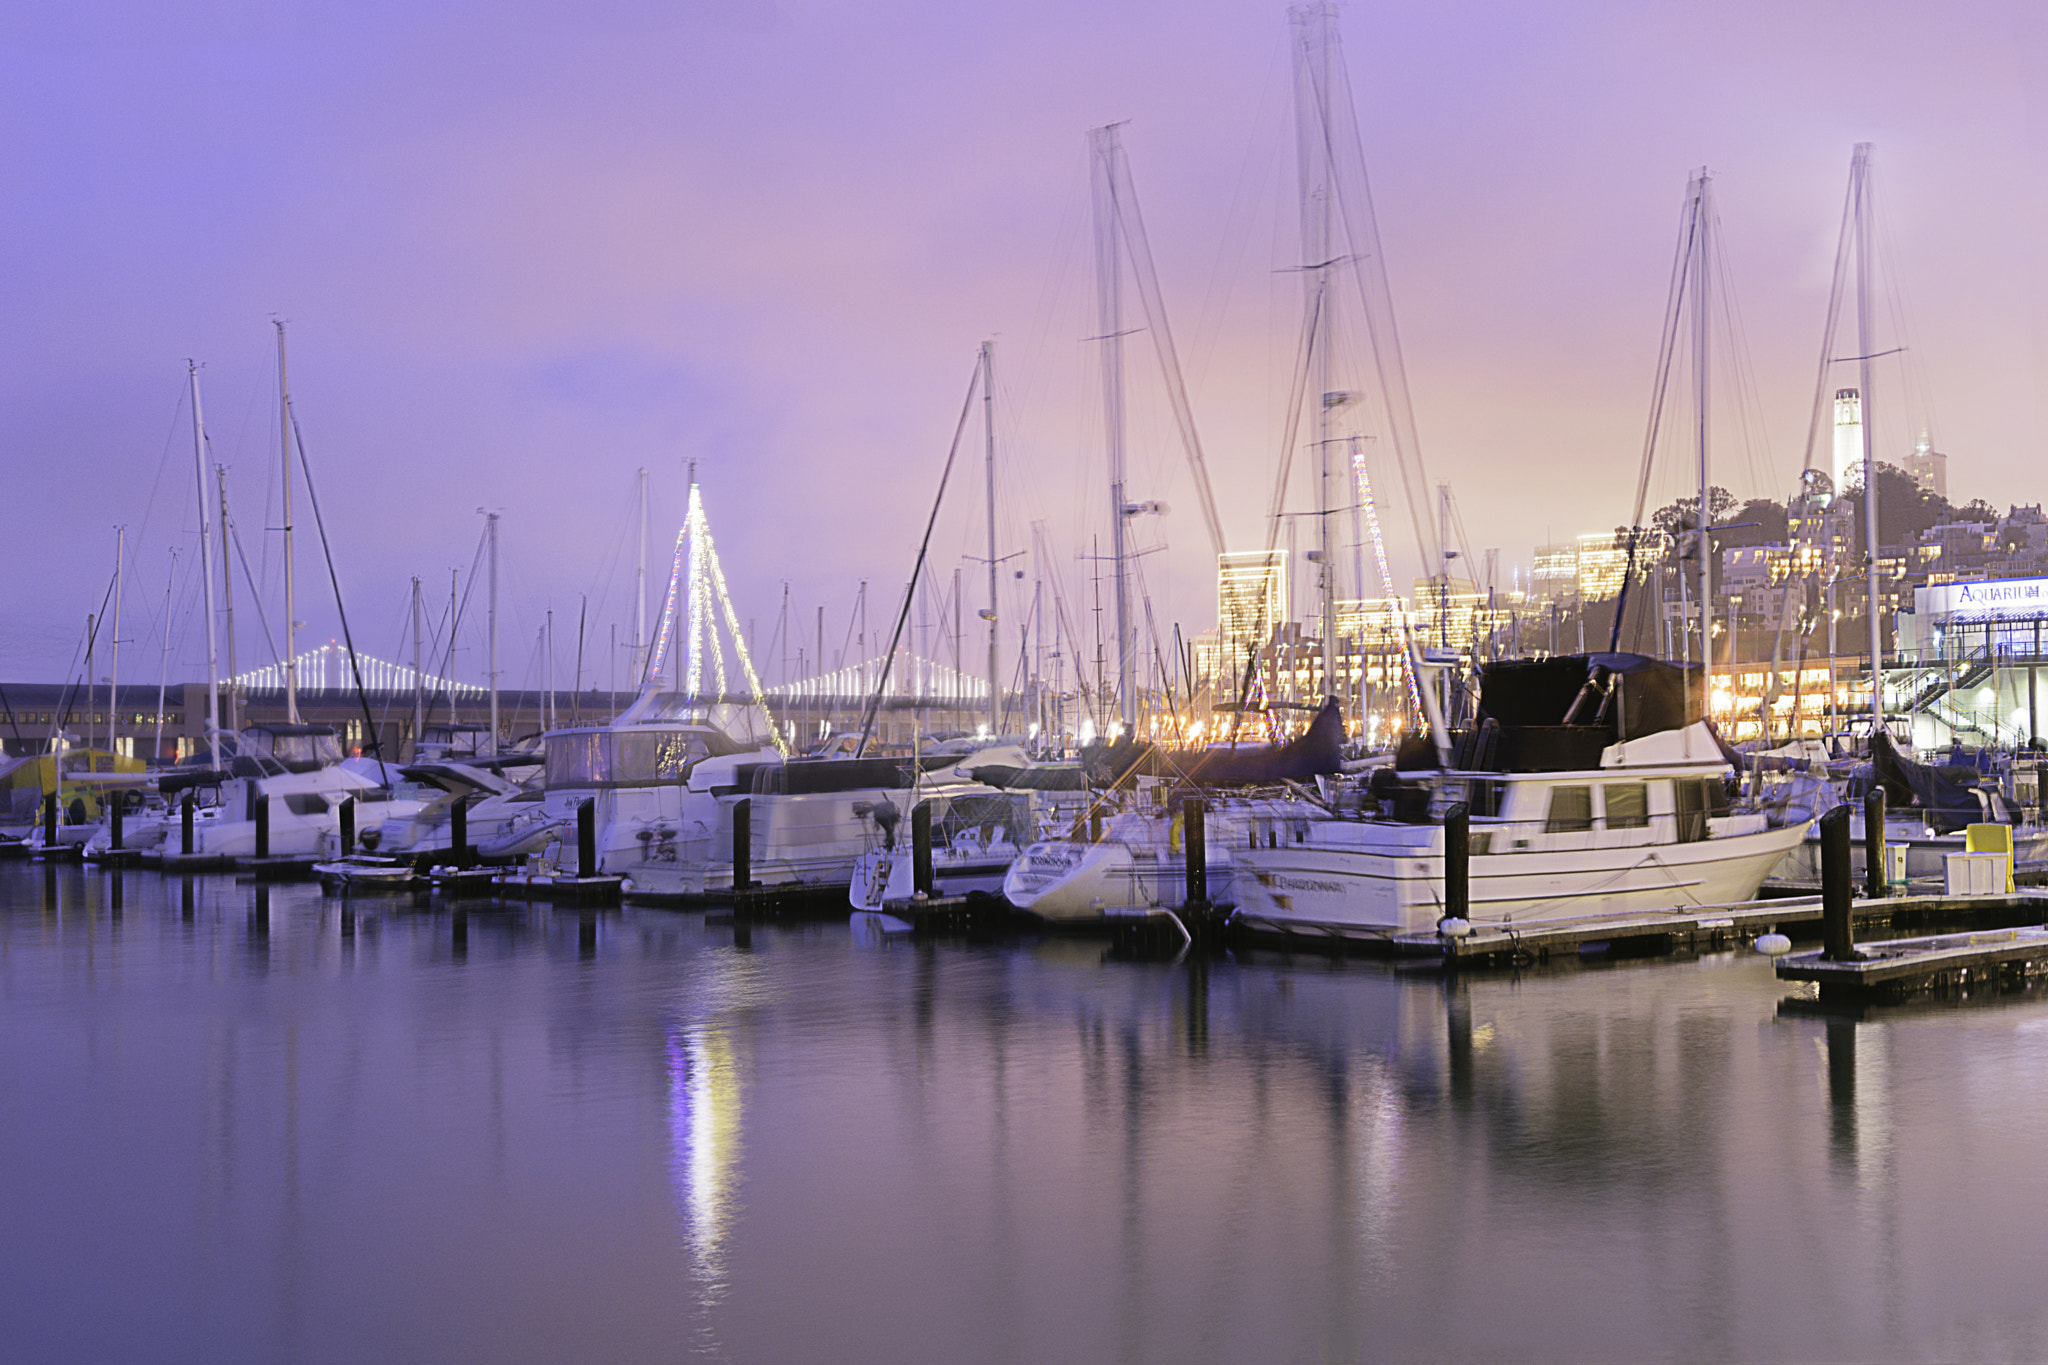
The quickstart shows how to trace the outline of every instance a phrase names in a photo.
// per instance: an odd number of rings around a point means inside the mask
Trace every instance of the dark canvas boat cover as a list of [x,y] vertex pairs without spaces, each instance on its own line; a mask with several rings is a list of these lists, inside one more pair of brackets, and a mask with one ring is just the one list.
[[1325,702],[1302,735],[1279,745],[1235,748],[1215,747],[1199,750],[1165,750],[1143,740],[1124,740],[1084,752],[1082,763],[1090,784],[1107,789],[1134,774],[1165,778],[1204,787],[1276,784],[1286,780],[1305,781],[1339,772],[1344,729],[1341,708],[1334,699]]
[[1918,763],[1899,754],[1888,732],[1878,728],[1871,738],[1872,769],[1876,782],[1884,788],[1888,805],[1894,808],[1913,805],[1925,811],[1931,828],[1938,835],[1956,832],[1986,819],[1983,805],[1973,788],[1978,773],[1974,767],[1934,767]]
[[1537,659],[1496,661],[1480,670],[1480,698],[1472,728],[1458,735],[1453,765],[1475,771],[1561,771],[1597,768],[1602,750],[1623,740],[1686,727],[1702,718],[1697,667],[1676,665],[1639,654],[1597,653]]

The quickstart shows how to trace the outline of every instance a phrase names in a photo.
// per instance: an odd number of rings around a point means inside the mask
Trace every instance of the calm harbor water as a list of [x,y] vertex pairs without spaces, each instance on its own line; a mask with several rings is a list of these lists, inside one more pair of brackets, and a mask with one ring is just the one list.
[[1265,955],[1181,965],[1108,961],[1099,941],[863,945],[842,925],[752,932],[669,912],[472,911],[385,909],[349,923],[314,887],[256,889],[219,877],[182,880],[0,865],[0,1356],[11,1361],[876,1361],[1824,1360],[2048,1358],[2048,1000],[2033,996],[1832,1019],[1802,1012],[1755,954],[1555,968],[1453,980],[1376,963]]

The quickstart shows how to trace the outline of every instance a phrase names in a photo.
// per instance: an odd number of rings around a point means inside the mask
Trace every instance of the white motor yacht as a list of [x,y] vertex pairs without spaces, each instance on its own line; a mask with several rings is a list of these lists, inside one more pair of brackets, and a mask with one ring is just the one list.
[[1461,738],[1458,757],[1445,768],[1377,773],[1357,812],[1257,820],[1238,857],[1236,925],[1253,931],[1372,941],[1435,929],[1444,914],[1444,811],[1456,801],[1469,809],[1469,922],[1487,926],[1723,904],[1751,899],[1766,876],[1803,839],[1810,816],[1777,823],[1764,811],[1732,811],[1727,800],[1734,768],[1713,731],[1698,718],[1696,675],[1640,656],[1596,655],[1487,665],[1476,727]]

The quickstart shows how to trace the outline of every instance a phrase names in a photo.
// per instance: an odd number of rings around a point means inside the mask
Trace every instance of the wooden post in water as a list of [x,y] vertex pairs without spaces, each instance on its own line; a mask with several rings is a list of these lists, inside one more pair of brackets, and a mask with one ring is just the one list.
[[270,840],[269,801],[267,794],[260,792],[254,779],[249,779],[247,795],[255,830],[255,858],[264,860],[270,856]]
[[597,876],[596,836],[595,831],[594,798],[582,800],[577,811],[578,853],[578,876],[580,880]]
[[1881,899],[1887,895],[1887,882],[1884,856],[1886,839],[1886,796],[1882,786],[1878,786],[1866,795],[1864,803],[1866,874],[1866,898]]
[[935,894],[935,876],[932,845],[931,810],[929,802],[919,802],[912,809],[911,820],[914,890],[917,895],[928,898]]
[[735,802],[732,810],[733,826],[732,860],[733,876],[733,889],[736,894],[751,887],[751,800],[743,798]]
[[119,852],[123,846],[123,803],[118,795],[109,808],[110,851]]
[[188,791],[184,797],[181,808],[181,854],[189,857],[194,852],[194,794]]
[[1822,867],[1822,921],[1825,961],[1856,961],[1852,919],[1853,883],[1851,863],[1850,806],[1841,803],[1825,813],[1819,820]]
[[467,798],[459,796],[450,807],[450,859],[453,866],[460,868],[468,866],[468,845],[466,821]]
[[356,807],[355,797],[344,798],[339,811],[339,833],[340,855],[346,857],[352,854],[356,843],[355,811]]
[[1198,913],[1207,911],[1209,905],[1206,860],[1205,803],[1201,797],[1188,797],[1183,802],[1183,842],[1185,865],[1185,886],[1184,909]]
[[1460,801],[1447,807],[1444,818],[1444,917],[1469,920],[1470,893],[1469,888],[1469,806]]
[[46,796],[44,804],[44,850],[49,851],[56,848],[58,837],[59,813],[59,794],[54,790]]

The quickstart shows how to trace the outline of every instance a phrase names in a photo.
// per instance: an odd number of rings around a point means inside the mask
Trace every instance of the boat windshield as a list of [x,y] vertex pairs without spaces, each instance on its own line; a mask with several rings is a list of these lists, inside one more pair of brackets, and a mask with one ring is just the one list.
[[711,752],[704,734],[699,731],[592,731],[545,736],[546,784],[549,788],[606,785],[636,785],[681,781],[695,763]]

